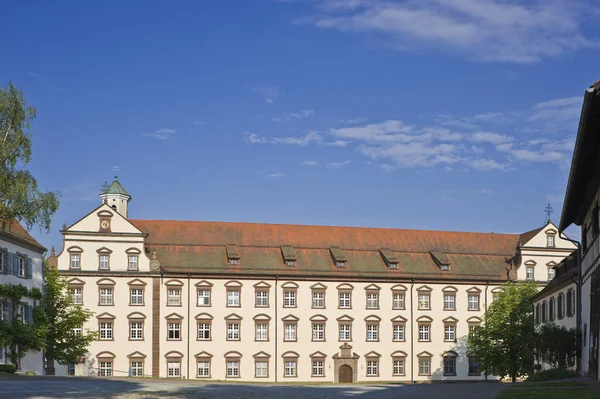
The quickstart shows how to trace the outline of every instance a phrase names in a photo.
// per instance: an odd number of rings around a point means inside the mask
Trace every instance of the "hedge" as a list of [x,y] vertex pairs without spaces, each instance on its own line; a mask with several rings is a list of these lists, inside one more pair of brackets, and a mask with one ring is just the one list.
[[10,373],[12,374],[16,372],[15,366],[11,364],[0,364],[0,373]]

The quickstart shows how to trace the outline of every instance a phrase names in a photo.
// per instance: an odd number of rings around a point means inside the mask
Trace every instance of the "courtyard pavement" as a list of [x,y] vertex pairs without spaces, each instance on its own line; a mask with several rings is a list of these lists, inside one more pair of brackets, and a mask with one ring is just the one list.
[[394,399],[398,398],[425,399],[437,398],[442,399],[492,399],[503,389],[508,388],[511,384],[493,383],[418,384],[414,385],[384,384],[322,385],[271,385],[250,384],[204,383],[196,381],[137,379],[108,379],[73,377],[13,377],[1,376],[0,381],[0,397],[9,399],[67,399],[74,398],[97,399],[103,398],[137,399],[165,398],[174,399],[270,399],[274,398],[297,399],[312,398],[329,399],[346,398],[369,399]]

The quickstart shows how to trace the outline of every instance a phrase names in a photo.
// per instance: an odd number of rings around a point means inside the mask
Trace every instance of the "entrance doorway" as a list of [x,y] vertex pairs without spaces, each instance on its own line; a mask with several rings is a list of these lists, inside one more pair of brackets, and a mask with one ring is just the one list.
[[339,370],[339,382],[342,383],[352,383],[353,381],[353,372],[352,368],[348,365],[342,365]]

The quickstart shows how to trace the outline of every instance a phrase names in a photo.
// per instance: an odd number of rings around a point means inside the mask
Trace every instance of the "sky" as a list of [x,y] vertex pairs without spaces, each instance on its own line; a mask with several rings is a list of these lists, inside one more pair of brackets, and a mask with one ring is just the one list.
[[[115,1],[33,1],[5,3],[0,31],[3,38],[0,86],[12,81],[38,111],[33,126],[33,160],[28,166],[43,190],[59,190],[62,197],[49,234],[35,227],[31,232],[44,246],[62,248],[60,229],[73,223],[97,207],[102,184],[116,176],[131,195],[130,218],[258,222],[519,233],[542,226],[548,202],[554,208],[552,219],[559,222],[584,91],[600,76],[600,7],[588,1],[414,0],[325,0]],[[578,230],[568,231],[578,239]]]

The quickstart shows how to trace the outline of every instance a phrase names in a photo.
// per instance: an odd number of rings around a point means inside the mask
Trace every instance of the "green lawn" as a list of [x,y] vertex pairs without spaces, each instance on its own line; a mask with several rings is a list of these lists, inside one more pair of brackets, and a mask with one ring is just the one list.
[[572,386],[548,385],[543,386],[518,386],[518,388],[510,388],[503,391],[495,398],[498,399],[568,399],[572,398],[581,399],[596,399],[600,398],[600,391],[595,387],[587,385]]

